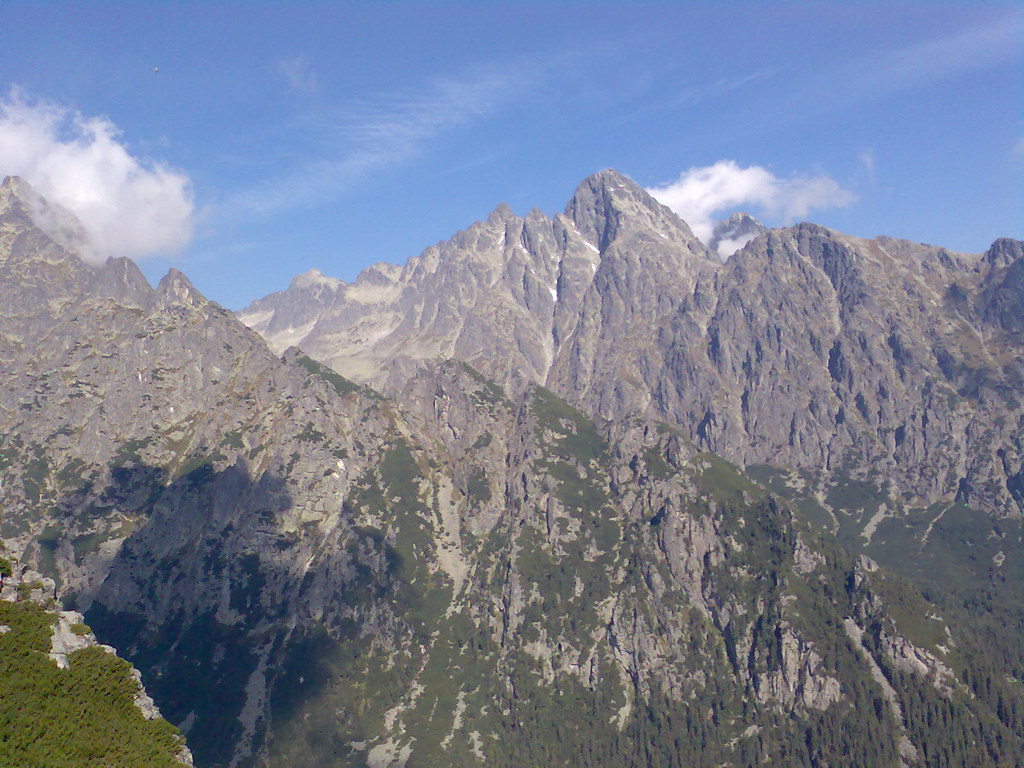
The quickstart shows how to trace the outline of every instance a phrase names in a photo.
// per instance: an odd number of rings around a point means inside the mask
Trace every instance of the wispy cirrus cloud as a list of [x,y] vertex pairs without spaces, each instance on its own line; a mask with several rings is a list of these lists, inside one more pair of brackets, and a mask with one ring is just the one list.
[[230,218],[259,217],[336,198],[375,173],[408,161],[420,153],[431,139],[470,123],[490,117],[525,91],[535,79],[537,72],[528,66],[504,69],[481,69],[456,76],[432,78],[416,89],[381,94],[335,106],[324,106],[293,116],[283,131],[300,146],[294,151],[300,158],[288,172],[269,178],[231,196],[219,206],[220,215]]
[[947,78],[1019,60],[1021,52],[1020,42],[1024,33],[1024,14],[1013,11],[987,21],[969,26],[955,33],[913,42],[904,46],[878,52],[823,71],[809,78],[794,94],[797,104],[792,111],[794,116],[802,114],[852,106],[938,82]]
[[301,55],[291,58],[277,60],[274,65],[275,72],[283,79],[290,91],[301,95],[310,95],[316,93],[319,89],[319,79],[308,57]]

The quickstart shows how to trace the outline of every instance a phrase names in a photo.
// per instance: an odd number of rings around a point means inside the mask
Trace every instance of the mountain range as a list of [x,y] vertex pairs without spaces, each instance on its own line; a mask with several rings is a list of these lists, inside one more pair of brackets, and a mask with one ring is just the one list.
[[728,219],[707,248],[678,217],[617,171],[584,179],[562,214],[517,216],[505,207],[400,266],[375,264],[350,284],[310,271],[236,315],[207,300],[176,270],[152,288],[128,259],[92,266],[67,249],[68,218],[49,215],[24,180],[6,179],[0,189],[0,535],[16,559],[54,579],[62,600],[84,614],[94,633],[136,665],[161,712],[183,732],[198,766],[808,766],[1012,766],[1024,762],[1024,578],[1022,437],[1023,243],[1002,239],[977,256],[890,238],[858,239],[808,223],[769,231],[747,216]]
[[375,264],[350,285],[312,273],[299,276],[286,291],[258,300],[238,315],[278,352],[292,345],[350,378],[399,398],[409,375],[427,360],[457,358],[513,392],[530,383],[546,386],[592,417],[615,420],[637,413],[675,424],[697,445],[743,465],[770,464],[823,475],[822,487],[842,476],[865,482],[871,474],[893,507],[923,508],[958,497],[997,516],[1024,512],[1020,443],[1024,368],[1021,357],[1021,242],[999,239],[986,254],[970,255],[884,237],[866,241],[808,224],[768,232],[750,217],[729,218],[721,229],[749,242],[723,265],[673,213],[614,170],[584,180],[563,213],[550,220],[535,210],[522,220],[502,205],[484,220],[399,267]]

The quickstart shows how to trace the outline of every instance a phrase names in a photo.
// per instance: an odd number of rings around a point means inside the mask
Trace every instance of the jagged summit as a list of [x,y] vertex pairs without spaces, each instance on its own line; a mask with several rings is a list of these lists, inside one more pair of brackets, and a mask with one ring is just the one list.
[[198,308],[209,304],[208,300],[198,291],[184,274],[175,268],[171,268],[161,280],[158,285],[155,292],[153,302],[155,306],[185,305]]
[[5,176],[0,184],[0,215],[6,216],[17,215],[31,219],[31,210],[29,204],[29,200],[40,197],[23,178],[16,176]]
[[95,252],[89,235],[77,217],[68,209],[47,199],[23,178],[16,176],[6,176],[0,184],[0,216],[9,219],[8,223],[20,227],[37,227],[61,246],[84,260],[94,264],[101,260]]
[[746,212],[736,212],[716,225],[707,244],[709,251],[723,261],[767,229],[762,223]]
[[645,202],[650,196],[641,186],[628,177],[614,169],[608,168],[584,178],[577,186],[565,209],[566,215],[575,220],[574,211],[585,211],[601,204],[609,205],[612,200],[624,201],[628,200]]
[[684,241],[693,253],[704,256],[704,248],[695,237],[687,224],[668,208],[657,201],[644,189],[626,176],[613,169],[605,169],[586,178],[580,183],[565,209],[565,214],[585,238],[594,243],[602,250],[619,235],[623,228],[643,227],[666,239]]
[[316,286],[322,286],[333,289],[343,286],[345,284],[342,280],[325,276],[321,271],[315,268],[311,268],[305,272],[295,276],[290,283],[291,287],[300,288],[308,288]]
[[488,224],[495,225],[506,222],[516,217],[509,205],[505,202],[501,202],[489,213],[485,220]]
[[29,183],[21,177],[17,175],[6,175],[0,182],[0,199],[4,199],[9,195],[21,196],[27,192],[29,193],[36,194]]
[[630,191],[637,190],[643,190],[633,180],[616,169],[608,167],[589,175],[582,180],[578,186],[578,189],[586,187],[592,188],[603,187],[611,189],[619,188]]
[[[400,381],[427,359],[459,357],[513,388],[525,382],[544,383],[581,322],[592,322],[609,293],[597,285],[611,286],[623,311],[600,322],[630,322],[632,311],[666,310],[688,293],[696,276],[718,267],[687,225],[632,180],[608,168],[581,181],[563,213],[550,218],[535,208],[521,218],[502,202],[488,216],[407,261],[403,267],[379,264],[367,269],[349,286],[312,272],[298,276],[287,290],[259,299],[238,315],[242,321],[263,335],[278,352],[294,344],[360,382]],[[510,349],[509,358],[495,358],[494,349]]]
[[[609,168],[583,179],[560,215],[517,217],[506,206],[396,268],[362,274],[355,283],[312,301],[307,294],[288,290],[255,303],[240,317],[279,350],[293,344],[348,377],[397,394],[410,375],[429,360],[455,358],[514,390],[524,382],[544,384],[592,414],[614,420],[635,411],[672,419],[704,446],[742,462],[778,461],[793,466],[833,466],[847,460],[866,468],[897,460],[896,481],[908,497],[936,499],[956,473],[999,477],[998,483],[977,482],[972,493],[978,504],[1016,508],[1016,466],[981,459],[989,449],[941,454],[942,472],[922,475],[916,462],[933,459],[936,423],[968,444],[962,414],[937,406],[948,401],[930,394],[925,382],[940,381],[960,392],[959,359],[976,371],[983,361],[971,352],[973,333],[984,339],[993,378],[1015,371],[992,361],[1014,358],[1010,346],[1023,328],[1012,316],[1022,305],[1020,243],[999,240],[985,259],[888,237],[864,241],[808,222],[769,231],[750,214],[737,212],[718,225],[710,253],[684,222],[625,175]],[[912,356],[921,367],[914,387],[907,371],[891,379],[887,366],[902,370]],[[947,323],[942,313],[955,303],[958,314]],[[992,434],[1006,428],[995,418]],[[900,446],[889,444],[899,429]],[[741,255],[721,261],[742,246]],[[780,382],[801,382],[795,390]]]

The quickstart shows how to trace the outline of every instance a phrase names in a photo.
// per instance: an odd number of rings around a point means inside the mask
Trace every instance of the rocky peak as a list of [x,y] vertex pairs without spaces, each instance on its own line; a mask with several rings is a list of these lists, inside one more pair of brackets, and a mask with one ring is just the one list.
[[205,307],[209,302],[192,284],[185,275],[175,268],[171,268],[161,280],[153,297],[153,308],[166,308],[172,306],[187,306],[197,308]]
[[612,169],[606,169],[583,179],[566,207],[566,215],[585,239],[597,246],[602,252],[621,235],[638,230],[648,230],[651,234],[670,240],[694,244],[691,250],[704,256],[704,248],[695,237],[687,224],[628,177]]
[[[520,379],[544,383],[562,348],[580,329],[597,322],[618,326],[635,322],[634,314],[669,313],[682,296],[687,295],[696,276],[719,266],[685,223],[634,182],[612,169],[584,179],[563,213],[550,218],[536,208],[521,218],[502,202],[486,217],[408,260],[404,266],[373,265],[352,283],[326,292],[301,287],[323,279],[311,272],[297,278],[289,289],[254,302],[238,316],[279,352],[296,343],[308,354],[362,383],[402,380],[423,360],[453,357],[481,368],[483,373],[515,389]],[[494,356],[495,349],[512,351]]]
[[982,258],[982,262],[989,267],[983,278],[981,289],[981,314],[986,323],[1002,328],[1018,340],[1024,337],[1024,242],[1004,238],[995,241]]
[[0,184],[0,225],[19,231],[30,228],[38,228],[62,247],[83,257],[94,256],[91,240],[81,223],[71,211],[47,199],[22,178],[17,176],[7,176]]
[[25,205],[24,198],[25,190],[30,188],[28,184],[24,180],[17,176],[5,176],[0,184],[0,215],[6,214],[12,211],[21,208],[27,216],[27,209]]
[[296,288],[304,288],[323,287],[332,289],[336,289],[343,286],[344,282],[336,278],[327,277],[316,268],[312,268],[294,277],[291,282],[291,287]]
[[1009,238],[1000,238],[994,241],[982,258],[985,263],[996,269],[1006,267],[1024,258],[1024,245],[1022,241]]
[[716,225],[707,244],[709,251],[724,261],[734,253],[767,229],[762,223],[746,212],[736,212]]
[[24,211],[26,215],[30,215],[31,209],[36,206],[45,203],[42,197],[32,186],[29,182],[19,176],[5,176],[0,183],[0,215],[18,209]]
[[514,219],[515,215],[511,208],[505,202],[501,202],[489,213],[486,219],[488,224],[496,225]]
[[30,202],[41,198],[28,183],[16,176],[6,176],[0,184],[0,228],[10,232],[18,232],[36,226],[33,215],[33,209],[38,206]]
[[396,281],[401,273],[401,267],[384,262],[378,262],[362,270],[357,277],[356,284],[382,285],[387,285]]
[[136,264],[128,258],[120,257],[118,258],[109,258],[102,267],[97,270],[93,282],[94,289],[98,294],[116,301],[123,306],[144,307],[154,291]]

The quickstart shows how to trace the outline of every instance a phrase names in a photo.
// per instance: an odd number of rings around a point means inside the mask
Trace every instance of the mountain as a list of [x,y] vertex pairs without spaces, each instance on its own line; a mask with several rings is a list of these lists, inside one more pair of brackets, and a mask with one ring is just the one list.
[[749,242],[759,235],[767,231],[766,227],[747,213],[737,212],[716,224],[708,243],[708,250],[724,261]]
[[[954,500],[923,538],[899,542],[911,575],[941,555],[968,574],[961,592],[936,579],[919,586],[878,561],[827,520],[862,520],[867,499],[854,476],[820,500],[813,470],[728,460],[687,428],[686,399],[651,387],[658,372],[687,372],[686,358],[643,368],[702,318],[744,341],[735,314],[717,312],[721,276],[744,260],[805,264],[776,240],[840,237],[808,225],[761,236],[722,267],[676,217],[619,174],[604,172],[584,182],[562,216],[516,218],[506,208],[399,269],[378,266],[348,286],[312,273],[262,304],[264,329],[314,325],[307,338],[350,342],[341,355],[384,392],[354,382],[292,346],[280,355],[173,269],[153,290],[128,260],[88,266],[39,229],[16,181],[0,185],[0,537],[19,560],[54,579],[61,599],[83,614],[99,640],[119,648],[138,669],[162,713],[182,729],[199,766],[722,766],[788,765],[1009,766],[1024,760],[1019,518],[972,508],[973,494]],[[1005,242],[990,259],[993,277],[964,287],[965,301],[992,308],[1015,301],[1014,244]],[[317,321],[285,301],[294,289],[332,307]],[[696,367],[692,380],[733,370],[705,351],[710,368]],[[963,566],[965,549],[982,561],[994,547],[1003,557]],[[705,431],[733,451],[733,431]],[[874,546],[893,518],[874,521]],[[999,325],[992,338],[1017,332]]]
[[549,219],[536,210],[521,219],[503,205],[456,237],[425,250],[401,268],[378,264],[361,273],[352,285],[333,284],[310,301],[311,288],[297,279],[288,290],[260,299],[238,315],[242,322],[262,332],[272,348],[280,351],[292,344],[358,382],[375,384],[392,393],[424,361],[453,358],[467,362],[495,381],[514,389],[546,380],[562,347],[575,335],[583,315],[593,315],[595,303],[623,293],[616,307],[617,320],[628,324],[634,311],[647,311],[641,301],[657,308],[668,292],[686,293],[696,276],[713,270],[718,266],[684,223],[625,177],[613,171],[603,171],[583,183],[564,213]]
[[[295,277],[286,291],[275,293],[252,303],[246,310],[245,323],[266,338],[272,349],[280,353],[307,335],[322,312],[331,306],[346,286],[343,281],[323,276],[318,270],[312,269]],[[371,268],[367,273],[367,279],[374,273]]]
[[[314,308],[295,287],[255,304],[264,317],[307,310],[301,338],[287,336],[315,359],[400,399],[409,373],[430,359],[455,357],[514,391],[529,382],[546,386],[592,417],[615,420],[637,415],[672,423],[697,445],[739,464],[801,474],[828,526],[884,561],[887,556],[872,545],[889,536],[911,536],[921,548],[949,509],[979,510],[995,520],[1022,515],[1024,499],[1021,325],[1021,242],[1001,239],[985,254],[971,255],[890,238],[859,239],[810,224],[768,231],[743,213],[724,221],[719,234],[752,239],[723,265],[709,255],[685,224],[626,177],[606,170],[583,181],[565,211],[550,221],[535,211],[521,220],[504,208],[398,268],[376,267]],[[859,506],[835,513],[829,498],[855,487]],[[270,345],[286,338],[267,330]],[[252,325],[254,309],[239,315]]]

